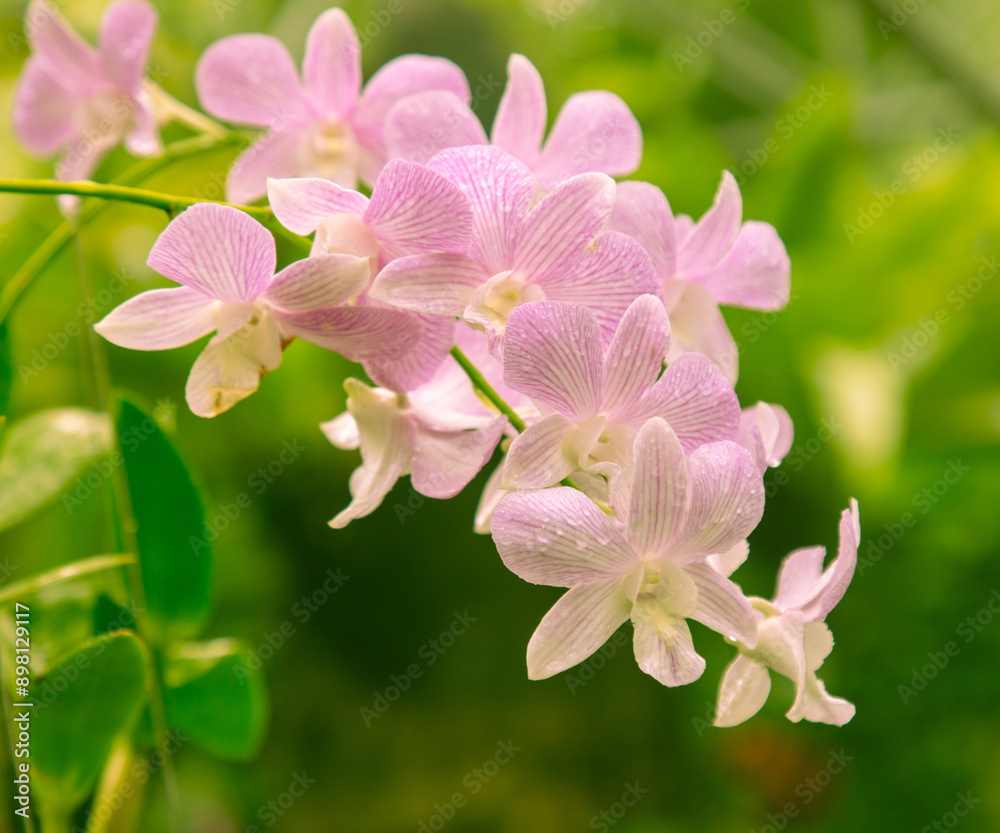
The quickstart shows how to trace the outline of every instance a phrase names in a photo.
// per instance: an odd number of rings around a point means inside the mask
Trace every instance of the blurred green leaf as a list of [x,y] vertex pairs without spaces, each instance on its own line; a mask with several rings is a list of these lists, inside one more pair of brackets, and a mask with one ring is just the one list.
[[210,608],[211,560],[205,533],[202,505],[197,491],[183,462],[154,419],[129,402],[121,400],[118,425],[128,480],[132,512],[137,523],[137,544],[147,604],[156,639],[161,644],[193,637],[202,629]]
[[266,734],[269,709],[267,693],[263,678],[248,667],[245,657],[249,654],[246,645],[234,639],[219,639],[204,643],[190,643],[181,647],[178,653],[167,661],[164,671],[164,695],[168,724],[176,727],[204,749],[224,758],[246,760],[253,758],[259,750]]
[[68,408],[42,411],[15,422],[8,429],[0,458],[0,532],[27,518],[63,491],[88,462],[112,447],[112,426],[106,414],[78,408]]
[[[9,412],[10,396],[13,371],[9,332],[7,325],[4,321],[0,326],[0,417],[5,417]],[[0,432],[4,421],[0,418]]]
[[117,633],[91,640],[79,650],[66,657],[47,674],[35,680],[35,688],[50,683],[60,694],[45,708],[31,711],[31,758],[34,792],[40,801],[41,813],[48,826],[63,821],[88,795],[101,773],[116,738],[130,729],[140,713],[145,697],[147,654],[139,640],[131,634]]

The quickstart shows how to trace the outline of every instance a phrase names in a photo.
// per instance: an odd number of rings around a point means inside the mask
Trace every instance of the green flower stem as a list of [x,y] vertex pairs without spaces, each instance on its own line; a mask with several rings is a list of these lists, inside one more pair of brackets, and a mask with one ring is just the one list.
[[503,414],[508,417],[511,424],[519,433],[523,433],[526,427],[524,420],[504,400],[457,345],[452,347],[451,354],[468,376],[474,387],[481,393]]

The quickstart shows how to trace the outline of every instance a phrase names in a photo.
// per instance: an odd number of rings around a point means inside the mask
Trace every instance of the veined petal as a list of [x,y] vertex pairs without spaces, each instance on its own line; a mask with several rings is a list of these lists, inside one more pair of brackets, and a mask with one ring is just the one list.
[[394,105],[387,114],[384,128],[385,144],[390,158],[400,158],[425,165],[436,153],[447,148],[488,144],[488,139],[477,117],[459,97],[449,91],[428,91],[406,97]]
[[401,308],[415,311],[454,316],[461,315],[475,295],[475,290],[489,278],[478,263],[464,254],[435,253],[398,258],[387,265],[378,275],[369,291],[370,296]]
[[857,561],[857,552],[860,542],[860,530],[858,504],[852,497],[849,508],[842,513],[840,524],[838,556],[823,574],[815,596],[801,607],[806,622],[823,620],[829,612],[842,598],[853,577]]
[[472,220],[469,200],[459,186],[427,167],[399,159],[392,159],[384,167],[373,190],[371,202],[364,214],[365,224],[381,243],[384,257],[389,260],[403,256],[434,252],[465,252],[471,241]]
[[529,210],[536,186],[535,178],[529,169],[516,159],[499,148],[485,146],[449,149],[437,154],[428,165],[456,184],[468,195],[472,212],[472,243],[468,255],[482,264],[489,276],[512,268],[515,242]]
[[643,425],[636,436],[627,533],[628,538],[634,550],[641,555],[657,556],[665,552],[677,537],[685,519],[689,499],[688,468],[683,449],[675,433],[663,419],[652,418]]
[[755,715],[765,703],[771,688],[770,677],[765,667],[740,653],[726,670],[721,681],[714,725],[718,727],[730,727],[739,725]]
[[814,599],[822,587],[822,573],[826,551],[824,547],[818,546],[799,549],[791,553],[783,560],[778,577],[777,588],[774,604],[780,611],[798,609]]
[[628,308],[637,297],[645,294],[660,295],[655,269],[647,254],[636,241],[618,232],[604,232],[597,237],[591,246],[577,258],[538,282],[548,299],[584,305],[593,310],[604,333],[605,343],[610,342],[620,321]]
[[582,493],[570,487],[508,493],[499,503],[493,515],[492,535],[504,564],[519,577],[531,583],[565,587],[608,579],[620,579],[635,565],[636,558],[613,521]]
[[352,112],[357,101],[361,85],[360,53],[361,49],[355,29],[347,15],[340,8],[331,8],[321,14],[313,24],[308,33],[303,64],[303,73],[306,89],[322,113],[346,117]]
[[288,332],[327,349],[335,351],[353,361],[384,360],[399,359],[409,351],[420,335],[420,324],[410,315],[402,311],[365,306],[327,308],[299,313],[279,312],[281,326]]
[[493,514],[500,500],[510,492],[499,487],[500,480],[504,465],[503,459],[500,464],[489,477],[484,487],[475,513],[473,531],[478,534],[490,534]]
[[604,174],[590,173],[579,175],[561,183],[529,212],[517,237],[513,268],[537,281],[564,272],[567,264],[579,258],[605,226],[614,202],[615,182]]
[[629,617],[630,604],[622,592],[620,579],[611,578],[573,587],[559,599],[542,620],[529,641],[527,655],[528,675],[530,679],[545,679],[581,662],[600,648]]
[[368,515],[377,508],[400,476],[404,474],[410,464],[414,442],[414,427],[408,416],[399,409],[395,396],[383,391],[373,390],[355,379],[347,379],[344,384],[348,394],[348,408],[358,425],[362,463],[351,475],[349,484],[352,500],[348,507],[336,515],[328,524],[334,528],[343,528],[353,519]]
[[379,133],[391,107],[405,97],[433,90],[446,91],[454,94],[463,105],[470,100],[469,87],[463,72],[457,65],[447,59],[417,55],[405,55],[391,60],[382,66],[368,81],[352,122],[368,135],[374,131]]
[[686,565],[683,569],[693,580],[698,589],[697,608],[692,618],[711,628],[728,639],[739,642],[751,649],[757,645],[757,621],[749,602],[738,586],[703,561]]
[[304,312],[318,308],[334,306],[352,299],[364,290],[370,277],[370,263],[368,259],[345,254],[329,254],[312,256],[292,263],[276,275],[263,293],[263,298],[272,304],[292,312]]
[[634,608],[632,615],[634,630],[634,652],[639,668],[666,686],[678,686],[687,684],[699,678],[705,670],[705,660],[695,650],[689,627],[684,619],[663,614],[651,617],[639,615]]
[[74,85],[83,88],[99,86],[102,79],[100,61],[97,51],[87,44],[57,11],[53,5],[43,0],[32,0],[25,15],[26,28],[30,33],[29,38],[34,56],[48,68],[55,78],[73,79]]
[[455,496],[475,477],[491,457],[507,425],[507,417],[497,417],[487,428],[456,432],[441,432],[418,428],[416,435],[411,480],[416,491],[429,497],[443,499]]
[[776,310],[786,306],[790,296],[790,262],[787,252],[774,227],[766,223],[747,221],[743,226],[731,250],[707,273],[696,278],[720,304],[762,310]]
[[241,204],[252,203],[267,193],[268,178],[283,179],[292,177],[299,173],[303,133],[295,126],[284,126],[280,129],[265,133],[258,138],[237,157],[229,171],[226,182],[226,196],[228,201]]
[[535,162],[540,150],[547,120],[547,108],[543,82],[537,70],[525,56],[515,53],[510,56],[507,66],[507,83],[495,117],[491,133],[492,144],[501,148],[530,166]]
[[602,339],[594,313],[585,307],[551,302],[535,302],[520,306],[510,314],[506,326],[504,348],[504,381],[510,387],[548,405],[578,422],[595,415],[599,406],[602,387],[603,360]]
[[735,342],[717,305],[704,287],[696,283],[687,283],[679,302],[668,308],[672,329],[671,354],[668,358],[668,363],[685,351],[694,351],[707,356],[732,385],[737,381],[740,348]]
[[35,57],[31,57],[25,63],[16,89],[13,110],[13,126],[18,139],[31,153],[46,157],[77,136],[77,128],[73,118],[73,112],[78,103],[78,94],[63,84],[46,64]]
[[184,287],[151,290],[138,294],[113,310],[94,326],[95,331],[110,342],[122,347],[139,350],[156,350],[176,348],[201,338],[216,328],[215,300],[198,291]]
[[193,365],[186,386],[186,398],[191,411],[202,417],[213,417],[227,410],[256,390],[263,375],[277,367],[281,360],[280,338],[277,324],[273,315],[265,314],[257,326],[239,330],[226,338],[214,337]]
[[154,244],[147,262],[151,268],[169,278],[216,299],[233,303],[252,301],[264,290],[274,274],[276,251],[273,237],[265,227],[245,213],[232,207],[202,202],[187,209],[170,222]]
[[347,189],[321,178],[287,178],[281,179],[267,178],[268,202],[276,217],[283,226],[296,234],[305,235],[313,233],[324,219],[339,214],[363,215],[368,205],[368,198],[356,191]]
[[661,190],[650,183],[634,181],[617,184],[616,199],[608,224],[609,230],[621,232],[632,237],[645,249],[653,263],[661,282],[674,275],[677,237],[674,217],[667,199]]
[[594,417],[578,425],[560,414],[551,414],[533,423],[521,434],[514,439],[508,451],[501,484],[502,488],[509,490],[543,488],[554,485],[579,468],[586,459],[592,447],[600,435],[606,423],[604,417]]
[[576,94],[567,99],[558,115],[537,163],[533,167],[540,182],[548,188],[576,174],[587,172],[598,172],[613,176],[628,176],[638,167],[642,156],[642,133],[639,124],[624,101],[615,94],[604,91],[591,91]]
[[105,73],[122,91],[133,92],[138,89],[144,76],[148,55],[157,25],[157,14],[154,8],[143,0],[120,0],[108,6],[101,21],[100,38],[100,57]]
[[259,34],[244,34],[223,38],[209,47],[197,63],[195,80],[199,99],[203,107],[215,117],[233,122],[264,127],[276,127],[275,122],[306,118],[306,111],[297,69],[286,47],[277,38]]
[[[369,376],[379,385],[397,391],[414,391],[432,378],[447,358],[454,341],[455,322],[447,317],[423,314],[403,313],[407,316],[409,323],[417,327],[417,334],[410,343],[396,342],[394,350],[363,360],[364,367]],[[370,299],[366,299],[365,307],[371,305]],[[381,303],[373,307],[382,308]]]
[[709,555],[706,560],[717,572],[723,576],[728,577],[746,561],[749,551],[748,542],[744,540],[737,543],[724,552]]
[[602,411],[612,415],[636,402],[658,379],[669,347],[670,327],[666,311],[661,301],[653,295],[643,295],[636,299],[625,313],[605,354],[603,366],[604,386]]
[[691,232],[682,242],[677,260],[677,271],[689,275],[705,272],[717,263],[731,249],[739,234],[742,215],[742,201],[738,185],[730,172],[724,171],[712,208],[702,216]]
[[737,441],[753,455],[762,473],[769,467],[777,467],[790,449],[794,435],[793,422],[783,407],[759,401],[755,406],[742,410]]
[[690,498],[688,515],[672,550],[672,555],[679,560],[693,560],[702,555],[716,553],[727,549],[746,537],[757,525],[763,513],[764,501],[763,480],[750,454],[742,447],[732,441],[700,445],[688,458]]
[[680,439],[685,451],[689,453],[699,446],[709,443],[737,439],[740,418],[739,402],[731,385],[705,356],[694,353],[685,353],[676,358],[646,395],[621,414],[620,418],[627,418],[631,424],[638,424],[653,416],[665,419]]

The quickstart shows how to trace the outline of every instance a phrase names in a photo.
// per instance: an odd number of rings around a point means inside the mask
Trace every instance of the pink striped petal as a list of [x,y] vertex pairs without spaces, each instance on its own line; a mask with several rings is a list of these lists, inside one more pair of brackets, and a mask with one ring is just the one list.
[[288,332],[325,348],[336,352],[353,361],[396,360],[410,350],[420,335],[420,326],[413,316],[402,311],[365,306],[327,308],[301,313],[281,313],[281,326]]
[[807,621],[823,620],[843,596],[853,577],[857,561],[857,551],[860,544],[860,527],[858,505],[856,499],[851,499],[850,507],[842,513],[840,522],[838,556],[823,574],[821,584],[815,597],[801,608]]
[[780,611],[798,609],[814,599],[821,587],[823,568],[826,551],[824,547],[818,546],[799,549],[789,554],[782,563],[778,578],[777,588],[774,604]]
[[741,414],[739,431],[737,441],[752,454],[762,473],[769,467],[777,467],[791,448],[794,428],[791,419],[783,407],[759,401],[754,407],[744,409]]
[[619,418],[626,418],[630,424],[637,425],[654,416],[663,418],[670,424],[688,453],[703,444],[737,439],[740,420],[739,402],[731,385],[706,357],[693,353],[686,353],[674,360],[649,392]]
[[128,152],[136,156],[149,156],[159,154],[162,149],[162,143],[160,138],[158,121],[147,94],[140,90],[138,97],[131,102],[132,129],[124,136],[124,143]]
[[371,202],[364,214],[365,224],[381,243],[384,257],[389,260],[408,255],[436,252],[465,252],[471,241],[471,211],[469,201],[461,188],[435,171],[412,162],[394,159],[384,167],[373,190]]
[[487,534],[491,533],[491,527],[493,514],[500,500],[510,492],[499,488],[499,484],[504,464],[502,460],[501,463],[490,476],[485,485],[475,512],[473,531],[478,534]]
[[432,378],[445,360],[454,342],[454,319],[441,316],[406,313],[409,325],[417,327],[417,334],[408,342],[395,339],[392,350],[364,360],[363,364],[368,375],[379,385],[400,392],[414,391]]
[[603,174],[581,174],[560,184],[529,212],[517,237],[513,268],[531,277],[537,283],[550,276],[559,276],[565,272],[567,263],[579,257],[604,228],[614,202],[615,182]]
[[545,679],[579,663],[599,649],[629,617],[630,605],[621,590],[621,582],[615,578],[574,587],[562,596],[544,617],[529,641],[527,656],[528,675],[530,679]]
[[480,265],[466,255],[441,253],[404,257],[393,261],[380,272],[369,291],[371,297],[408,310],[453,316],[461,315],[473,298],[477,288],[489,278]]
[[718,727],[730,727],[739,725],[755,715],[765,703],[771,688],[770,675],[764,666],[740,653],[726,670],[721,681],[714,723]]
[[79,102],[78,94],[63,84],[41,60],[32,56],[25,64],[16,89],[13,110],[13,126],[18,139],[29,151],[40,156],[48,156],[76,137],[77,129],[73,116],[74,111]]
[[174,219],[161,234],[154,245],[147,261],[149,267],[177,282],[198,290],[212,298],[233,303],[252,301],[266,288],[274,273],[276,254],[274,239],[265,227],[245,213],[235,208],[215,204],[201,203],[188,208]]
[[513,492],[502,499],[493,514],[492,535],[504,564],[514,573],[530,583],[565,587],[607,579],[620,579],[634,566],[636,559],[614,522],[581,492],[568,486],[548,489]]
[[46,67],[53,76],[82,91],[98,89],[104,80],[98,53],[87,43],[79,35],[57,11],[53,5],[45,0],[31,0],[25,15],[25,28],[29,35],[33,56]]
[[538,157],[544,135],[547,118],[547,108],[543,82],[537,70],[525,56],[514,53],[510,56],[507,66],[507,83],[496,114],[491,133],[492,144],[502,148],[531,167]]
[[569,304],[546,302],[535,302],[520,306],[511,313],[506,324],[504,347],[504,381],[510,387],[550,406],[560,413],[579,422],[596,414],[600,403],[603,355],[601,334],[594,313],[585,307]]
[[597,237],[592,246],[573,262],[553,271],[552,275],[542,279],[539,283],[548,299],[585,305],[593,310],[604,333],[605,341],[610,342],[625,312],[636,298],[644,294],[660,295],[654,267],[648,256],[636,241],[618,232],[605,232]]
[[675,433],[663,419],[652,418],[640,428],[634,443],[634,464],[629,503],[627,536],[634,550],[644,556],[658,556],[664,553],[676,539],[686,517],[689,497],[687,462],[681,445]]
[[425,165],[437,152],[448,148],[488,144],[488,139],[477,117],[457,95],[447,91],[429,91],[404,98],[392,107],[386,117],[384,131],[386,147],[390,158],[400,158]]
[[753,608],[738,586],[703,561],[685,565],[684,570],[691,577],[698,589],[697,609],[691,617],[732,641],[737,641],[751,649],[757,645],[757,621]]
[[326,254],[313,256],[293,263],[275,275],[262,297],[274,305],[291,312],[304,312],[322,307],[329,307],[351,300],[364,290],[370,276],[370,264],[368,259],[345,254]]
[[458,432],[442,432],[423,430],[417,431],[412,466],[411,481],[417,492],[429,497],[443,499],[454,497],[474,478],[489,460],[502,436],[508,420],[502,416],[496,418],[488,428]]
[[702,216],[691,232],[682,242],[677,260],[677,271],[687,275],[694,275],[707,271],[723,258],[730,250],[739,235],[742,216],[742,201],[737,183],[729,171],[724,171],[712,208]]
[[732,385],[738,379],[738,366],[740,347],[735,342],[718,306],[704,287],[696,283],[688,283],[684,287],[680,301],[674,306],[668,308],[672,329],[671,355],[667,358],[669,363],[686,350],[698,352],[708,357]]
[[120,0],[108,6],[101,21],[100,38],[100,57],[105,74],[123,91],[132,92],[137,90],[141,85],[157,24],[157,14],[154,8],[143,0]]
[[301,149],[305,136],[296,128],[291,127],[281,130],[264,133],[236,158],[229,172],[226,183],[226,201],[239,204],[253,203],[267,193],[267,183],[269,178],[281,179],[293,177],[299,172]]
[[469,251],[470,256],[482,263],[490,276],[512,268],[515,242],[527,215],[535,190],[535,179],[530,170],[517,160],[499,148],[484,146],[445,150],[433,158],[428,165],[456,184],[468,195],[472,212],[473,241]]
[[688,515],[671,551],[671,557],[679,561],[691,561],[705,555],[724,551],[746,537],[755,528],[763,514],[764,490],[762,478],[749,452],[735,443],[726,441],[699,446],[688,458],[690,499]]
[[632,303],[621,320],[604,358],[604,389],[602,410],[613,416],[619,411],[632,405],[658,380],[669,347],[670,325],[662,302],[653,295],[642,295]]
[[276,217],[283,226],[296,234],[305,235],[313,233],[324,219],[339,214],[349,214],[362,215],[368,205],[368,198],[356,191],[347,189],[321,178],[288,178],[282,179],[268,178],[267,183],[268,202]]
[[457,65],[447,59],[418,55],[404,55],[388,62],[373,75],[367,83],[352,122],[366,131],[380,130],[391,107],[404,98],[429,91],[444,91],[452,93],[461,103],[466,104],[470,101],[469,87],[463,72]]
[[257,34],[246,34],[223,38],[209,47],[199,60],[196,67],[196,88],[201,105],[215,117],[238,123],[263,127],[275,127],[280,123],[304,119],[307,112],[296,67],[284,44],[274,37]]
[[303,64],[303,73],[306,89],[321,113],[335,115],[342,118],[347,117],[353,110],[357,101],[361,84],[360,54],[361,50],[357,35],[351,21],[341,9],[331,8],[320,15],[310,28],[307,39]]
[[672,617],[657,617],[652,621],[633,612],[632,619],[635,631],[634,638],[634,653],[640,669],[664,685],[672,687],[688,684],[698,679],[705,670],[705,661],[695,650],[689,627],[684,619]]
[[785,248],[774,227],[766,223],[749,221],[744,223],[733,247],[714,268],[698,280],[720,304],[762,310],[777,310],[787,305],[790,294],[790,262]]
[[675,222],[669,203],[661,190],[655,186],[644,182],[631,181],[617,184],[615,204],[608,225],[609,230],[622,232],[634,238],[648,253],[661,281],[669,279],[675,273],[675,261],[677,246],[677,236]]
[[119,346],[137,350],[156,350],[176,348],[201,338],[216,328],[215,301],[197,290],[180,287],[146,291],[135,296],[113,310],[94,326],[95,331],[109,341]]
[[554,485],[584,465],[593,446],[600,436],[606,423],[604,417],[595,417],[577,425],[559,414],[551,414],[530,425],[523,433],[516,437],[509,448],[500,486],[506,490],[543,488]]
[[597,172],[613,176],[627,176],[638,168],[642,155],[642,133],[639,124],[624,101],[618,96],[606,91],[591,91],[573,95],[566,101],[557,117],[537,163],[532,167],[544,187],[550,187],[574,175],[586,172]]

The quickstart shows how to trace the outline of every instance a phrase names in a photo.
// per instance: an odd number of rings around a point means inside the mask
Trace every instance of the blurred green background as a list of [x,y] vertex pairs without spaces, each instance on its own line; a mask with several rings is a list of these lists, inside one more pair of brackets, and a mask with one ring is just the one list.
[[[535,625],[562,591],[526,585],[504,569],[489,538],[471,533],[472,516],[486,473],[450,503],[415,499],[405,478],[375,514],[334,532],[325,522],[348,502],[347,479],[359,456],[330,447],[316,426],[344,409],[343,378],[361,370],[310,344],[296,342],[253,397],[211,422],[194,417],[183,404],[184,380],[200,346],[149,355],[108,348],[113,381],[148,404],[168,400],[162,421],[201,488],[210,522],[244,492],[251,501],[213,542],[215,608],[205,636],[238,636],[253,646],[273,701],[267,740],[255,761],[227,764],[188,743],[174,756],[179,830],[414,831],[463,794],[445,828],[454,831],[753,831],[918,831],[936,823],[971,831],[1000,830],[1000,624],[986,606],[1000,587],[1000,350],[1000,280],[993,280],[1000,257],[1000,7],[992,0],[647,2],[591,0],[380,0],[344,4],[363,35],[365,76],[399,53],[420,52],[452,58],[467,72],[483,122],[491,124],[511,51],[527,54],[544,76],[551,119],[573,91],[605,87],[623,96],[643,125],[646,153],[637,177],[662,186],[675,210],[699,216],[710,204],[723,167],[740,175],[746,218],[774,223],[793,261],[792,303],[779,315],[725,310],[741,352],[740,399],[783,403],[795,421],[796,445],[782,468],[767,473],[769,502],[738,579],[747,592],[770,597],[779,560],[800,545],[836,545],[836,519],[852,495],[861,501],[860,572],[829,621],[838,645],[820,672],[830,691],[857,704],[857,717],[843,729],[787,722],[792,686],[778,679],[762,713],[736,730],[708,728],[718,681],[732,654],[715,635],[695,624],[695,643],[710,663],[701,681],[669,690],[639,671],[625,646],[580,686],[578,670],[538,683],[526,679],[524,650]],[[43,275],[11,320],[13,366],[26,368],[48,343],[67,342],[39,373],[14,373],[12,417],[59,405],[98,405],[87,335],[61,337],[89,297],[101,315],[137,291],[164,284],[143,263],[166,218],[151,209],[115,205]],[[193,63],[212,41],[227,34],[260,30],[282,37],[297,58],[322,1],[160,0],[161,22],[151,64],[164,88],[193,105]],[[19,577],[110,549],[104,495],[69,514],[59,501],[30,522],[0,534],[0,554]],[[50,198],[0,196],[0,281],[8,278],[60,219]],[[217,198],[232,150],[172,166],[149,182],[152,189]],[[0,108],[8,113],[25,50],[20,39],[24,3],[0,2]],[[0,128],[3,176],[48,176],[52,166],[25,157],[4,121]],[[137,829],[167,830],[166,792],[156,778]],[[60,9],[92,40],[104,3],[67,0]],[[363,714],[414,663],[421,673],[383,715]],[[950,640],[959,648],[920,690],[902,691]],[[258,492],[256,472],[277,460],[287,442],[304,449]],[[300,601],[321,589],[331,569],[349,578],[313,612]],[[432,647],[458,614],[475,619],[447,650]],[[636,782],[641,798],[618,820],[616,804]],[[508,741],[519,748],[507,765],[484,767]],[[120,150],[99,171],[106,180],[130,163]],[[315,783],[290,802],[297,775]],[[971,793],[968,816],[948,815]],[[80,261],[93,284],[81,290]],[[616,638],[628,647],[629,625]]]

